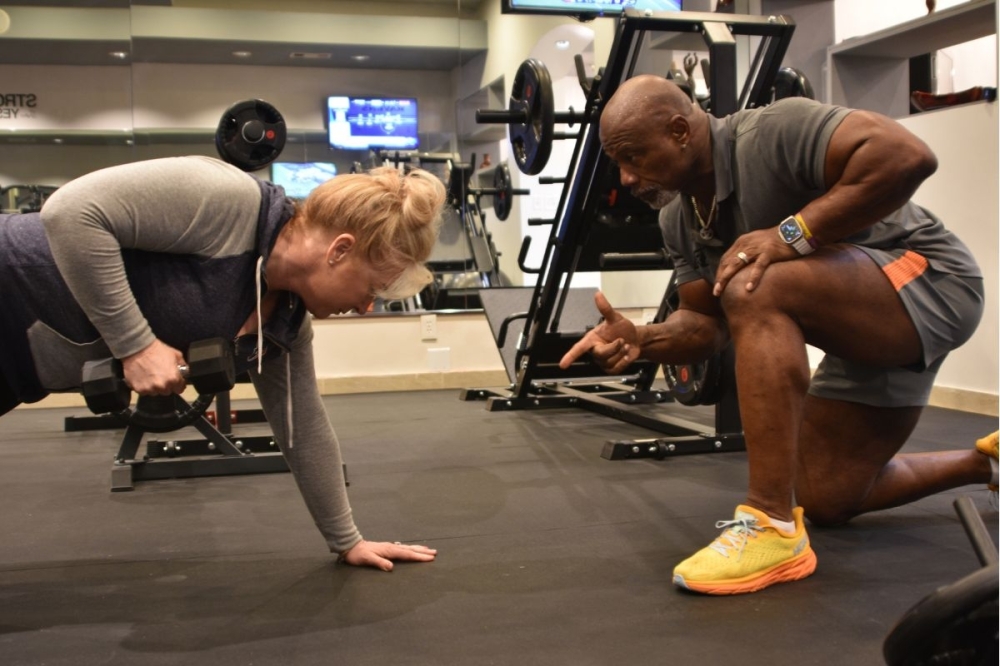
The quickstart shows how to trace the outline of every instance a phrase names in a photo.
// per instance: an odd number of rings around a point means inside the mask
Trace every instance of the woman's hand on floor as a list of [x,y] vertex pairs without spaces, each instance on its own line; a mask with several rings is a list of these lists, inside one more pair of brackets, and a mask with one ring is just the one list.
[[426,562],[435,560],[437,551],[422,545],[403,544],[399,542],[372,542],[363,540],[341,555],[340,561],[356,566],[367,566],[381,569],[385,571],[393,571],[394,561]]

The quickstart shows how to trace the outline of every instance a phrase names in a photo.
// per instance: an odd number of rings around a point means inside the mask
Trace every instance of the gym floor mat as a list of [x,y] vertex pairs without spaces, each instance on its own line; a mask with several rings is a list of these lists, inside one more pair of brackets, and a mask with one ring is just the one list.
[[[971,487],[858,519],[838,529],[809,528],[820,566],[811,578],[742,597],[710,598],[680,592],[670,584],[672,566],[715,536],[714,521],[728,518],[744,494],[746,453],[695,455],[664,460],[607,461],[599,456],[607,439],[649,437],[648,431],[580,410],[489,412],[451,390],[324,397],[344,450],[355,518],[366,539],[427,543],[440,551],[434,564],[398,564],[392,573],[335,565],[287,473],[142,482],[133,492],[110,493],[110,468],[122,431],[62,432],[64,417],[80,410],[19,409],[3,418],[0,453],[0,661],[6,666],[121,664],[208,666],[341,664],[561,666],[730,663],[753,664],[881,664],[881,643],[896,621],[924,596],[978,568],[978,562],[951,504],[961,494],[971,495],[996,541],[998,516],[985,488]],[[905,450],[963,449],[996,427],[996,418],[930,407]],[[711,408],[666,406],[710,424]]]

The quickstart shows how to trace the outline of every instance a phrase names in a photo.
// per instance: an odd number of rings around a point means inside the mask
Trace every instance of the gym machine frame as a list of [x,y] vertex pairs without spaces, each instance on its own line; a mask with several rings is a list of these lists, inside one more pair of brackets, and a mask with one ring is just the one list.
[[[658,366],[648,362],[634,364],[618,379],[606,376],[593,362],[579,363],[564,371],[558,368],[558,360],[580,336],[558,332],[559,321],[568,291],[599,206],[600,175],[610,173],[611,162],[601,148],[598,132],[594,128],[601,109],[620,84],[635,73],[643,43],[650,32],[701,33],[709,53],[712,70],[709,85],[712,113],[719,118],[742,108],[753,108],[770,103],[772,87],[794,30],[794,23],[786,16],[755,16],[694,12],[642,12],[627,8],[619,20],[608,62],[587,90],[587,100],[565,183],[551,230],[540,269],[534,270],[522,266],[529,238],[519,255],[522,271],[540,273],[528,311],[508,316],[501,325],[497,341],[500,348],[511,320],[525,318],[524,330],[517,344],[516,381],[507,389],[465,389],[462,400],[485,400],[488,411],[547,408],[578,407],[667,435],[650,439],[607,442],[601,455],[608,460],[670,457],[674,455],[745,450],[745,446],[736,395],[731,347],[722,353],[720,381],[726,384],[716,405],[714,432],[697,423],[633,406],[665,401],[665,392],[650,390]],[[741,94],[737,99],[735,34],[761,37]],[[601,262],[621,261],[634,269],[668,268],[663,251],[628,257],[601,256]],[[666,294],[654,321],[662,321],[669,312]],[[572,122],[562,118],[571,114],[556,114],[556,122]]]

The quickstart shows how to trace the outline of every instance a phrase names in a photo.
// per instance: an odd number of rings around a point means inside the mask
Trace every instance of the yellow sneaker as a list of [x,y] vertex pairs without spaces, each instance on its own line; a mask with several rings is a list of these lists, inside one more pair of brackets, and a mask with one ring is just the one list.
[[793,581],[807,577],[816,570],[816,557],[804,527],[802,507],[796,507],[793,512],[795,527],[794,534],[783,533],[773,526],[769,517],[762,512],[746,505],[739,505],[732,521],[719,521],[715,527],[725,530],[714,542],[676,566],[673,579],[675,585],[695,592],[718,595],[748,593],[757,591],[776,583]]
[[[994,471],[994,477],[996,477],[996,472],[998,456],[998,440],[1000,440],[1000,432],[995,432],[976,441],[976,449],[981,453],[991,458],[991,466]],[[998,483],[991,483],[987,485],[990,491],[998,492]]]

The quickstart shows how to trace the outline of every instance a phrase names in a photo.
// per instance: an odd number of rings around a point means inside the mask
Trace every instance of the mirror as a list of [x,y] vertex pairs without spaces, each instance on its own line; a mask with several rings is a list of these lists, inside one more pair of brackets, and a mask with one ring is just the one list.
[[[453,78],[467,48],[485,49],[485,28],[469,31],[462,23],[478,23],[461,5],[471,0],[442,0],[420,3],[381,0],[331,3],[320,0],[301,0],[276,10],[273,1],[176,0],[171,3],[137,0],[131,1],[132,103],[137,159],[189,154],[217,155],[214,134],[224,111],[241,101],[262,99],[278,110],[288,135],[278,158],[251,173],[285,186],[291,195],[304,196],[322,177],[372,167],[410,147],[403,135],[414,128],[419,153],[452,154],[456,147],[455,95]],[[379,312],[424,308],[420,302],[377,304]],[[444,165],[423,164],[446,180]],[[478,42],[465,46],[474,31],[482,35]],[[377,152],[383,146],[389,155]]]
[[[264,99],[278,109],[289,132],[276,166],[268,164],[252,172],[261,178],[294,178],[298,184],[310,173],[348,172],[357,165],[366,168],[381,161],[365,148],[331,147],[328,97],[411,100],[417,105],[417,151],[450,155],[456,152],[455,80],[463,62],[486,51],[486,24],[475,16],[479,0],[368,0],[331,3],[325,0],[299,0],[277,6],[272,0],[105,0],[0,1],[0,79],[5,82],[0,103],[0,140],[5,158],[0,166],[0,188],[6,188],[2,209],[19,210],[40,202],[47,191],[90,171],[120,163],[185,154],[219,156],[213,136],[224,111],[242,100]],[[448,177],[443,166],[424,165]],[[306,174],[302,165],[316,168]]]
[[0,2],[0,81],[4,82],[0,96],[0,148],[4,158],[0,164],[0,213],[36,211],[54,188],[85,173],[134,159],[130,62],[130,21],[128,0],[110,0],[97,9],[81,8],[70,2],[41,7],[44,3]]

